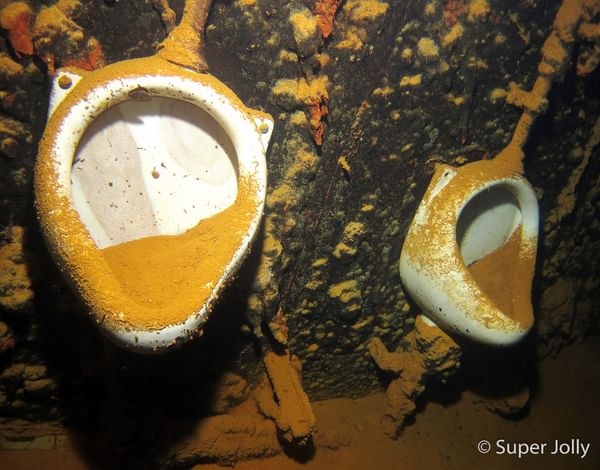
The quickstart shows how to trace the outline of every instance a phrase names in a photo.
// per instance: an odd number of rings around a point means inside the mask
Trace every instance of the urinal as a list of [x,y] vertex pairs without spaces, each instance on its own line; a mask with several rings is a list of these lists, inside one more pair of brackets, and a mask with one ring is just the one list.
[[57,71],[53,80],[48,123],[41,141],[35,173],[36,204],[42,231],[55,261],[104,333],[121,345],[143,351],[161,350],[198,334],[220,292],[239,267],[256,234],[263,211],[266,188],[266,150],[274,125],[270,115],[247,108],[232,91],[208,73],[197,73],[156,56],[120,62],[90,73],[70,68]]
[[430,320],[442,328],[488,345],[510,345],[520,340],[531,328],[534,320],[530,298],[537,245],[539,217],[537,200],[533,189],[521,173],[513,158],[505,158],[509,151],[493,160],[485,160],[468,164],[457,168],[447,165],[438,165],[428,188],[417,210],[404,243],[400,258],[400,274],[404,287]]

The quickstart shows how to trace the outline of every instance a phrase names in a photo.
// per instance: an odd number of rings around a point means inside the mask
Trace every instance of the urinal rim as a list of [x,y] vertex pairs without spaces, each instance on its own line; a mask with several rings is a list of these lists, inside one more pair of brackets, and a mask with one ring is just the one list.
[[[443,214],[451,228],[436,236],[445,238],[452,249],[454,254],[458,254],[459,276],[471,286],[477,286],[477,293],[483,295],[492,305],[493,302],[478,286],[465,263],[461,253],[456,234],[456,227],[462,211],[473,199],[483,192],[497,186],[504,186],[512,193],[517,201],[521,215],[521,240],[523,244],[523,250],[532,248],[534,260],[539,226],[539,209],[534,190],[529,183],[521,174],[508,171],[484,179],[485,172],[481,172],[479,181],[468,179],[461,172],[464,167],[457,168],[447,165],[440,165],[416,213],[406,238],[400,257],[400,275],[404,286],[413,299],[418,303],[431,320],[448,331],[457,333],[472,340],[494,346],[506,346],[515,343],[527,334],[533,324],[533,317],[530,325],[524,326],[509,318],[497,308],[496,309],[512,327],[507,329],[499,328],[488,328],[463,312],[459,308],[454,309],[454,321],[448,320],[448,309],[443,316],[439,311],[438,306],[455,304],[442,287],[432,287],[435,275],[432,271],[433,267],[425,268],[425,274],[419,259],[415,259],[413,254],[419,246],[413,243],[419,236],[418,230],[428,219],[432,204],[440,204],[436,209],[447,211]],[[444,197],[443,189],[447,186],[466,184],[473,186],[464,198],[458,199]],[[492,160],[485,164],[495,164]],[[446,278],[443,283],[451,283]]]
[[[75,149],[91,122],[107,109],[128,100],[135,100],[136,92],[187,102],[197,106],[211,116],[225,131],[231,140],[236,151],[238,162],[239,178],[248,175],[262,175],[261,186],[258,190],[266,188],[266,165],[264,158],[264,148],[257,133],[256,122],[249,117],[262,118],[272,131],[272,117],[266,113],[248,109],[227,86],[211,75],[194,73],[156,57],[140,58],[115,63],[93,72],[86,72],[72,68],[62,69],[57,73],[80,74],[81,78],[64,92],[64,96],[56,100],[53,92],[54,110],[50,115],[44,136],[47,134],[52,121],[60,121],[52,134],[71,133],[67,138],[67,147]],[[200,86],[203,91],[213,94],[212,98],[219,101],[209,101],[195,96],[183,84],[189,87]],[[231,118],[248,127],[250,139],[246,141],[240,134],[238,126],[232,125]],[[73,126],[69,129],[63,129],[70,123],[80,122],[81,126]],[[60,175],[70,175],[70,167],[61,170]],[[252,150],[257,151],[256,162],[251,158]],[[264,163],[264,168],[255,166]],[[258,149],[251,147],[256,144]],[[69,180],[61,183],[68,184]]]
[[[253,218],[224,274],[215,285],[206,301],[198,311],[190,314],[183,322],[157,329],[142,329],[114,318],[107,322],[98,312],[90,312],[99,325],[102,332],[123,346],[149,352],[163,349],[193,336],[205,322],[211,305],[215,302],[226,282],[237,269],[247,254],[258,230],[265,204],[267,175],[265,154],[267,144],[273,129],[273,121],[270,115],[247,108],[231,90],[211,75],[195,73],[156,57],[119,62],[88,74],[76,69],[66,69],[70,77],[80,75],[81,79],[72,84],[70,90],[53,103],[45,132],[41,140],[35,176],[36,207],[47,244],[56,262],[87,306],[91,289],[81,277],[72,276],[72,269],[77,267],[77,255],[68,246],[68,232],[77,228],[75,236],[86,248],[96,248],[89,233],[78,218],[70,196],[70,176],[73,159],[79,143],[87,128],[105,109],[132,98],[131,93],[141,90],[152,95],[181,100],[197,106],[209,114],[224,130],[231,140],[237,154],[238,168],[238,183],[242,178],[251,179],[257,203]],[[61,226],[57,206],[67,213],[69,221],[75,224],[70,227]],[[258,123],[266,126],[258,131]],[[80,293],[87,288],[87,296]]]
[[[521,240],[524,241],[530,240],[533,236],[536,240],[539,233],[539,208],[536,195],[534,190],[528,181],[521,174],[516,174],[511,176],[488,180],[476,190],[472,192],[468,196],[457,209],[455,228],[456,228],[464,209],[478,196],[484,192],[497,187],[507,187],[518,203],[518,209],[521,214],[521,221],[520,226],[522,227]],[[455,240],[458,247],[458,242],[455,229]],[[519,225],[517,225],[509,235],[510,236]]]

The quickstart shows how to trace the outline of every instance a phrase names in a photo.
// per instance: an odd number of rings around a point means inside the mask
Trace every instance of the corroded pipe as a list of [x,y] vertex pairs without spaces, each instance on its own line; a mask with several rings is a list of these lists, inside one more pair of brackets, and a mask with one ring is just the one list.
[[208,68],[204,55],[204,36],[206,24],[212,1],[213,0],[186,0],[182,19],[179,25],[174,28],[163,42],[159,44],[156,55],[174,64],[179,65],[198,72],[206,72]]
[[[574,43],[577,37],[580,24],[586,20],[586,3],[582,0],[563,0],[554,20],[553,29],[546,40],[542,48],[542,59],[538,67],[539,74],[531,91],[525,94],[530,95],[530,101],[545,101],[553,83],[561,80],[568,65]],[[523,112],[514,130],[512,138],[508,147],[498,155],[497,159],[510,161],[523,158],[522,150],[528,138],[532,126],[540,111],[524,106]]]

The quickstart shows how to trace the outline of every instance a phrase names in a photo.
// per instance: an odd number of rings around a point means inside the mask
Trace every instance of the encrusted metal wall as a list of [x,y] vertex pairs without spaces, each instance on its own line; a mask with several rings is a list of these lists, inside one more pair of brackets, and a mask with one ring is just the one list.
[[[302,363],[304,385],[311,399],[364,395],[381,388],[382,382],[366,346],[371,337],[379,337],[390,350],[396,348],[413,328],[417,309],[402,291],[397,264],[404,236],[437,162],[460,164],[494,156],[508,142],[521,111],[504,102],[512,82],[528,90],[536,77],[541,45],[549,31],[559,2],[527,0],[464,1],[317,1],[215,0],[209,18],[205,43],[210,72],[230,86],[245,103],[273,114],[276,128],[268,154],[269,188],[263,231],[236,281],[228,288],[200,340],[158,358],[121,352],[102,340],[55,269],[40,238],[32,208],[31,181],[37,143],[44,126],[50,73],[54,67],[69,64],[93,68],[119,60],[151,54],[166,34],[154,1],[68,1],[52,2],[28,2],[36,18],[52,7],[56,24],[33,21],[33,53],[18,52],[5,24],[0,49],[0,221],[4,227],[0,256],[0,415],[30,419],[112,419],[98,414],[97,405],[116,395],[123,410],[145,407],[174,413],[205,412],[206,398],[225,372],[235,372],[251,384],[262,368],[255,336],[265,335],[274,346],[287,344]],[[526,149],[525,171],[541,199],[542,233],[533,296],[538,322],[528,344],[544,355],[590,333],[598,317],[598,267],[600,248],[598,219],[600,107],[598,71],[576,75],[575,63],[589,45],[578,44],[566,79],[552,90],[546,114],[538,121]],[[183,1],[169,2],[180,16]]]

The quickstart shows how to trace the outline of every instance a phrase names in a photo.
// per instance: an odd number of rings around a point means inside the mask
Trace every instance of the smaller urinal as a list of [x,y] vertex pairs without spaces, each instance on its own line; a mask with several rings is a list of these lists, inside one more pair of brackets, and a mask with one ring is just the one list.
[[404,287],[430,320],[450,333],[454,332],[478,342],[490,345],[510,345],[520,340],[532,327],[534,318],[530,299],[535,263],[539,218],[537,200],[533,189],[510,159],[498,157],[494,160],[474,162],[458,168],[443,164],[437,166],[431,182],[418,208],[404,243],[400,259],[400,274]]
[[233,92],[208,73],[196,73],[156,56],[120,62],[92,72],[69,69],[58,70],[53,80],[48,123],[40,145],[35,177],[36,204],[43,235],[57,264],[104,333],[123,346],[146,351],[160,350],[198,334],[219,294],[241,264],[259,227],[266,193],[266,150],[274,126],[270,115],[247,108]]

